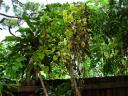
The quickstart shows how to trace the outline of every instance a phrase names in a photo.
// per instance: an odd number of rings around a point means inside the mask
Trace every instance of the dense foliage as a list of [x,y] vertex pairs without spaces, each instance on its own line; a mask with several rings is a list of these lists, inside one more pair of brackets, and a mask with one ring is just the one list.
[[[9,27],[9,32],[14,36],[7,36],[4,42],[11,42],[14,44],[11,48],[11,52],[8,55],[8,62],[10,66],[6,67],[7,68],[12,68],[10,69],[6,69],[11,71],[11,72],[6,71],[7,76],[9,74],[10,78],[15,79],[21,79],[25,78],[30,79],[38,79],[38,73],[40,73],[41,72],[44,77],[48,79],[56,78],[64,78],[64,76],[70,74],[68,75],[72,77],[71,83],[75,83],[74,79],[74,75],[78,76],[82,75],[81,74],[79,67],[80,63],[84,60],[86,52],[88,51],[88,42],[89,38],[88,33],[88,27],[87,23],[88,19],[87,14],[87,10],[86,5],[82,3],[72,4],[54,4],[46,5],[44,9],[40,9],[39,13],[37,13],[33,14],[33,12],[39,8],[39,5],[30,2],[25,5],[25,11],[21,12],[22,16],[23,17],[19,17],[27,24],[27,27],[22,27],[20,26],[17,31],[21,34],[18,36],[16,36],[11,32],[10,28],[14,26],[13,24],[15,24],[14,20],[10,20],[6,19],[4,23],[5,23],[5,25]],[[76,87],[76,83],[72,86]]]
[[96,9],[95,6],[93,6],[89,7],[91,8],[90,13],[91,11],[90,17],[91,29],[92,31],[91,35],[92,39],[91,40],[90,46],[91,58],[90,56],[87,63],[89,63],[91,69],[94,70],[99,73],[99,76],[122,75],[127,75],[128,70],[127,69],[128,60],[127,59],[127,47],[128,47],[126,42],[127,40],[127,27],[126,29],[127,22],[126,18],[128,18],[127,14],[125,14],[125,12],[127,9],[127,3],[126,1],[118,0],[120,1],[112,0],[110,2],[105,4],[103,2],[103,6],[100,6],[101,2],[98,3],[100,3],[98,7]]
[[[23,64],[18,64],[16,61],[17,67],[21,67],[22,65],[22,73],[18,75],[22,74],[22,78],[26,69],[27,70],[27,74],[26,72],[25,74],[30,76],[32,70],[39,70],[37,69],[32,69],[36,67],[42,68],[42,71],[46,71],[48,72],[43,72],[50,75],[46,76],[47,77],[55,73],[58,74],[55,72],[51,72],[55,70],[54,69],[50,69],[54,66],[58,66],[57,68],[59,73],[62,71],[62,74],[66,74],[66,70],[64,66],[69,67],[73,65],[65,65],[63,64],[64,60],[70,60],[67,62],[73,62],[73,60],[78,62],[79,64],[83,58],[84,59],[88,46],[88,32],[87,19],[85,5],[81,3],[82,4],[78,3],[79,4],[62,4],[64,5],[59,4],[55,4],[47,5],[46,8],[41,10],[40,14],[35,14],[30,16],[29,18],[30,13],[26,13],[27,11],[23,12],[22,16],[22,20],[26,22],[28,27],[19,27],[18,31],[16,32],[20,32],[20,36],[7,36],[5,40],[6,41],[13,42],[14,46],[13,44],[10,54],[7,56],[10,57],[9,62],[11,61],[15,62],[15,60],[22,63]],[[13,67],[16,67],[15,63]],[[78,66],[76,64],[72,66]],[[17,74],[18,69],[17,71],[14,69]],[[55,76],[51,76],[52,79]],[[30,62],[34,64],[29,64]],[[60,72],[58,68],[60,67],[60,68]],[[48,66],[48,70],[43,69],[47,69]],[[65,69],[63,70],[61,70],[61,69]],[[79,6],[79,11],[78,9]],[[12,27],[12,22],[11,25]]]
[[[77,78],[82,77],[102,76],[106,76],[127,75],[128,71],[128,46],[127,42],[128,30],[127,26],[128,22],[128,13],[127,15],[128,7],[128,0],[109,0],[111,1],[103,0],[96,1],[92,0],[88,0],[86,3],[60,4],[59,3],[51,4],[44,6],[39,5],[41,4],[29,2],[25,4],[18,2],[13,3],[16,17],[7,18],[7,16],[0,21],[4,28],[8,28],[10,33],[13,36],[7,36],[5,40],[0,44],[0,72],[1,70],[0,77],[1,80],[0,83],[1,86],[3,81],[6,78],[18,80],[25,78],[30,79],[38,79],[38,73],[40,72],[43,79],[51,79],[60,78],[58,79],[73,77]],[[17,37],[12,31],[11,33],[11,28],[17,28],[16,33],[20,33]],[[27,26],[23,27],[24,23]]]

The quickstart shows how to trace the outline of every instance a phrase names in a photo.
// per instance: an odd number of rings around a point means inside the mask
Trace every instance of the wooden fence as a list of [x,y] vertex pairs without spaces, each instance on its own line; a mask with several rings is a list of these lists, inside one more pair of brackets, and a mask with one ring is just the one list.
[[[77,80],[77,81],[79,88],[81,91],[82,96],[128,96],[128,76],[117,76],[115,77],[106,77],[100,78],[102,77],[89,78],[81,79]],[[64,83],[69,82],[70,85],[70,80],[60,80],[56,79],[58,80],[50,80],[44,81],[46,86],[47,88],[47,86],[51,86],[56,87],[56,86],[61,84]],[[18,93],[15,91],[16,94],[21,94],[19,95],[15,95],[18,96],[28,96],[30,95],[20,95],[22,94],[26,94],[28,93],[23,93],[23,90],[19,90],[21,91],[17,91],[21,93]],[[34,95],[34,92],[33,95],[31,94],[30,96],[36,96],[38,95]],[[25,89],[24,87],[23,89]],[[26,87],[27,89],[27,86]]]

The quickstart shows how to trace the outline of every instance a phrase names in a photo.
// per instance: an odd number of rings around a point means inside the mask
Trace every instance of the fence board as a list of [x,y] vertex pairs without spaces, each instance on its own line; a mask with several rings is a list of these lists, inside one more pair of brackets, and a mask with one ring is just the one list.
[[[82,96],[128,96],[128,76],[116,76],[118,77],[113,77],[97,78],[89,78],[84,80],[84,85],[83,89],[81,93],[82,93]],[[88,93],[87,95],[85,94]]]

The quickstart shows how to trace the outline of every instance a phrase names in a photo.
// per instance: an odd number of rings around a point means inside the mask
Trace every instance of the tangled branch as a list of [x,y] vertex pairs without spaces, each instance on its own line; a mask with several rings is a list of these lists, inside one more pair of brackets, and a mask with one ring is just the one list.
[[8,15],[3,13],[0,13],[0,15],[11,18],[23,19],[21,17],[13,16]]
[[9,25],[8,27],[9,33],[14,36],[15,36],[11,31],[11,27]]

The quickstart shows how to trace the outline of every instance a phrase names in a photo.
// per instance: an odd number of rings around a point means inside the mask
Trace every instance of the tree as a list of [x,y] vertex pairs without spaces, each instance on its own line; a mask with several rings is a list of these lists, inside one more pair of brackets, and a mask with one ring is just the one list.
[[[41,66],[48,66],[49,69],[47,74],[49,74],[50,75],[53,69],[50,69],[55,65],[53,64],[57,64],[58,68],[60,67],[60,68],[68,71],[70,76],[71,76],[71,81],[75,90],[77,95],[80,96],[75,79],[75,74],[76,76],[80,75],[80,70],[78,69],[79,63],[81,63],[85,56],[87,51],[89,38],[88,36],[87,13],[86,15],[87,10],[86,5],[81,3],[75,4],[62,4],[64,5],[59,4],[55,4],[47,5],[45,9],[42,9],[38,11],[39,5],[31,2],[29,2],[25,4],[23,8],[27,10],[23,10],[21,19],[26,23],[28,27],[21,27],[16,31],[21,34],[20,36],[16,36],[11,32],[10,28],[11,22],[4,23],[9,27],[9,32],[13,35],[11,36],[7,36],[5,40],[5,41],[14,43],[14,45],[11,50],[12,51],[8,56],[12,58],[19,57],[23,57],[25,58],[20,61],[20,60],[17,61],[21,62],[23,67],[21,75],[26,77],[28,79],[38,79],[40,71],[41,71]],[[17,59],[11,61],[13,61],[13,62]],[[77,62],[78,64],[74,63]],[[79,6],[79,11],[78,9]],[[39,13],[34,13],[37,12]]]

